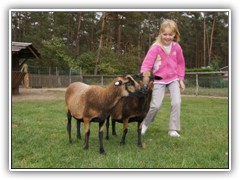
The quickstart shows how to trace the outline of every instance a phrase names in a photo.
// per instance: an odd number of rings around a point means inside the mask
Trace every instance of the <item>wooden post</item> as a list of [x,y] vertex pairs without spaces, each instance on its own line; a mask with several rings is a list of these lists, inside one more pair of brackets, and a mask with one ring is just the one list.
[[24,82],[25,88],[27,88],[28,90],[29,86],[29,78],[28,69],[28,65],[26,64],[23,65],[25,75],[24,76]]
[[49,88],[52,87],[51,78],[51,65],[49,68],[49,72],[48,85]]
[[198,77],[198,73],[196,73],[196,92],[195,93],[197,97],[198,95],[199,88]]
[[101,75],[101,86],[103,86],[103,75]]
[[57,82],[57,87],[61,87],[61,80],[59,74],[58,68],[56,66],[56,70]]
[[80,66],[80,81],[83,82],[83,77],[82,68]]
[[41,84],[41,80],[40,71],[38,68],[38,75],[36,88],[40,88]]

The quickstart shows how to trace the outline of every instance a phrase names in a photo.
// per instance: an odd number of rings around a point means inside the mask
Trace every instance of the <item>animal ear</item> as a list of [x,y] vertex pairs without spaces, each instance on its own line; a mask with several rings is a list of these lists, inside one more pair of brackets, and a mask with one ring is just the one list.
[[139,79],[143,77],[143,74],[141,73],[137,73],[139,74],[134,74],[132,77],[135,79]]
[[122,85],[123,82],[120,80],[116,82],[115,81],[115,86],[119,86]]
[[129,77],[128,75],[127,80],[128,78],[128,83],[132,84],[133,86],[134,82],[133,77]]

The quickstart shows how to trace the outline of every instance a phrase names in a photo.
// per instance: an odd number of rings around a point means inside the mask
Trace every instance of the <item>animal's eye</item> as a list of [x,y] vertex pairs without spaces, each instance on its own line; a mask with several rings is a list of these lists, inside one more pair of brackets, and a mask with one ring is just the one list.
[[129,86],[132,84],[129,82],[127,82],[126,85]]
[[134,82],[130,80],[130,82],[129,80],[126,84],[126,86],[130,86],[134,85]]

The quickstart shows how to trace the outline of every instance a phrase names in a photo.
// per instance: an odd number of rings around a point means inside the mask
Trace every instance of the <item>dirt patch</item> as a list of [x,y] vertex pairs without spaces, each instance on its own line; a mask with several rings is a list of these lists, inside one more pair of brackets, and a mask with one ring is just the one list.
[[20,88],[19,90],[19,94],[17,95],[12,95],[12,101],[20,101],[37,100],[49,100],[64,99],[64,97],[66,89],[64,88],[42,88],[36,89],[28,88],[30,89]]
[[[27,89],[23,88],[20,88],[19,91],[20,93],[17,95],[12,95],[12,101],[21,101],[38,100],[54,100],[63,99],[65,98],[65,94],[66,88],[31,88]],[[204,96],[186,95],[182,95],[184,96],[191,97],[198,97],[211,98],[215,98],[228,99],[228,97],[223,97],[205,96]]]

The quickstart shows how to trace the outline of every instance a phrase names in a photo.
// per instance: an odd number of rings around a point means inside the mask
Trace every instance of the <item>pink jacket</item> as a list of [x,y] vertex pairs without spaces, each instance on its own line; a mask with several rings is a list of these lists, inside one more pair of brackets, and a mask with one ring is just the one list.
[[162,80],[155,80],[155,82],[169,83],[170,82],[177,79],[180,80],[184,80],[185,72],[185,63],[184,58],[181,47],[178,43],[174,42],[173,41],[171,50],[169,54],[168,54],[164,51],[160,45],[153,45],[149,50],[146,56],[145,57],[141,67],[141,72],[149,71],[152,70],[154,75],[162,77]]

